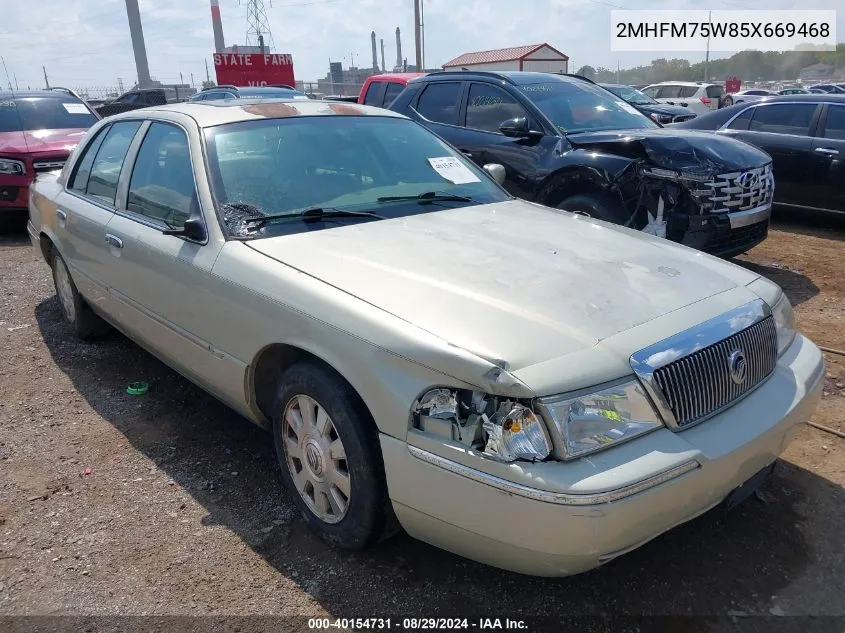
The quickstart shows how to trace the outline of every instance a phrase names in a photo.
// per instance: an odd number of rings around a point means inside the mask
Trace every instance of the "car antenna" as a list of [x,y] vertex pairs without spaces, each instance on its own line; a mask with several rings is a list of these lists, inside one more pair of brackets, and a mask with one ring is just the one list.
[[6,76],[10,91],[10,92],[14,93],[15,89],[13,88],[11,79],[9,75],[8,69],[6,65],[5,58],[1,56],[0,55],[0,60],[2,60],[2,62]]

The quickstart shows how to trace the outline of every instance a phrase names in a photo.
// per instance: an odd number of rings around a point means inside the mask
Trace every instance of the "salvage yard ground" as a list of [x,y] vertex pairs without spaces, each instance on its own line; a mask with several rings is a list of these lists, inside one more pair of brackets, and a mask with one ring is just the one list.
[[[473,563],[400,535],[367,552],[348,554],[331,550],[308,531],[283,494],[269,436],[237,416],[118,334],[91,345],[75,341],[62,319],[49,271],[22,235],[0,237],[0,601],[0,615],[50,614],[323,615],[346,617],[575,615],[580,614],[845,615],[845,440],[810,427],[804,428],[787,452],[772,482],[728,516],[714,511],[599,569],[575,578],[554,580],[526,578]],[[778,221],[768,240],[738,261],[782,285],[795,305],[799,327],[820,345],[845,349],[845,222],[817,218],[799,223]],[[826,354],[828,369],[824,397],[813,421],[845,431],[845,357]],[[125,394],[127,383],[146,380],[152,387],[144,397]]]

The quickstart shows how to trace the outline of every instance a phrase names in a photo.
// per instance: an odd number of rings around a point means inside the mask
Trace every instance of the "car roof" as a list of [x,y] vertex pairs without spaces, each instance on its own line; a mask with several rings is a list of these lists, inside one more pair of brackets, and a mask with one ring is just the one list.
[[268,118],[281,118],[327,116],[378,116],[390,118],[408,119],[404,115],[381,108],[352,103],[297,99],[267,98],[268,99],[226,100],[189,101],[149,107],[115,115],[108,118],[109,122],[124,119],[153,118],[173,118],[167,115],[183,115],[191,118],[201,127],[208,127],[230,123]]
[[408,72],[410,73],[384,73],[370,76],[366,80],[373,81],[383,81],[398,80],[402,82],[408,82],[419,77],[425,76],[427,73]]
[[665,81],[651,84],[649,86],[675,85],[684,86],[705,86],[720,85],[715,83],[705,82],[676,81]]
[[233,88],[229,86],[218,87],[209,89],[205,92],[224,91],[231,91],[235,90],[238,94],[245,95],[249,95],[272,94],[282,92],[300,92],[293,87],[275,86],[264,86],[242,87],[237,87]]
[[47,98],[51,97],[56,98],[72,99],[77,100],[77,97],[67,92],[55,90],[20,91],[19,91],[0,91],[0,99],[27,98],[33,98],[38,97]]
[[579,76],[527,71],[478,71],[469,69],[465,70],[443,71],[430,73],[417,80],[424,82],[441,80],[446,81],[453,80],[457,77],[464,79],[497,79],[515,85],[526,85],[540,83],[556,82],[575,83],[580,82],[595,83],[590,80]]

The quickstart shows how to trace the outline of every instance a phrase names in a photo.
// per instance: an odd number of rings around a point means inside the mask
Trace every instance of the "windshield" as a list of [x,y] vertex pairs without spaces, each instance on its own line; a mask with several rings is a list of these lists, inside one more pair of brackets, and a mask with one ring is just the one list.
[[571,133],[606,130],[655,128],[660,127],[629,104],[603,89],[588,83],[579,84],[561,81],[555,82],[521,85],[520,88],[561,131]]
[[[458,207],[506,200],[509,196],[481,170],[420,125],[407,119],[370,116],[316,116],[253,120],[207,128],[206,133],[213,194],[226,230],[231,237],[247,239],[325,229],[348,224],[380,220],[362,212],[370,212],[388,219]],[[270,107],[293,109],[292,104],[279,103],[251,106],[247,108]],[[290,215],[266,221],[254,221],[270,215]]]
[[639,104],[643,105],[648,104],[657,104],[658,102],[654,99],[648,96],[642,92],[633,88],[626,86],[605,86],[607,90],[608,90],[625,101],[632,104]]
[[49,129],[61,129],[88,128],[98,120],[83,103],[71,97],[57,96],[22,97],[4,98],[0,99],[0,132],[12,132]]

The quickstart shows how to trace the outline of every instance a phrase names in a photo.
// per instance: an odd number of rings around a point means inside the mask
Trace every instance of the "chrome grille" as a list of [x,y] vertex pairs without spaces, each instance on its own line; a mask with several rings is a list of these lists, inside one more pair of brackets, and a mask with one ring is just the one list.
[[[777,358],[777,336],[773,317],[769,317],[725,339],[679,359],[655,370],[653,376],[675,418],[676,424],[680,428],[701,420],[736,400],[755,387],[773,372]],[[738,350],[744,354],[746,367],[745,379],[740,383],[732,378],[730,358]]]
[[692,193],[699,201],[706,210],[715,213],[732,212],[748,210],[772,203],[775,185],[771,163],[765,166],[744,171],[728,173],[719,175],[709,182],[701,183]]

